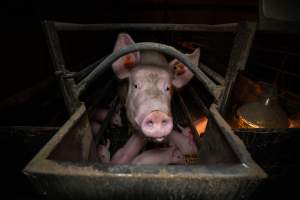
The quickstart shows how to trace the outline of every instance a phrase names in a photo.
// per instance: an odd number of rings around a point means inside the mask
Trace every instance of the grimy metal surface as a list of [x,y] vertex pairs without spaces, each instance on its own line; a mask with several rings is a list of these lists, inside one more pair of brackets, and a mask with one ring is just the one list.
[[[123,165],[112,165],[93,162],[91,158],[92,153],[88,154],[86,153],[75,160],[71,159],[66,151],[70,150],[66,144],[65,149],[60,151],[60,156],[56,157],[57,149],[62,143],[67,144],[66,139],[71,135],[76,139],[85,141],[85,152],[87,152],[88,147],[93,149],[93,145],[82,134],[90,135],[90,129],[86,120],[86,111],[84,105],[81,106],[30,162],[25,168],[23,172],[27,175],[41,195],[49,199],[162,199],[246,199],[266,176],[259,166],[252,160],[244,145],[239,138],[235,135],[219,113],[214,103],[210,108],[214,125],[232,149],[238,158],[238,162],[227,163],[192,165],[149,165],[145,166]],[[218,134],[210,131],[209,135]],[[84,151],[79,151],[79,156]],[[89,161],[86,159],[90,157]]]

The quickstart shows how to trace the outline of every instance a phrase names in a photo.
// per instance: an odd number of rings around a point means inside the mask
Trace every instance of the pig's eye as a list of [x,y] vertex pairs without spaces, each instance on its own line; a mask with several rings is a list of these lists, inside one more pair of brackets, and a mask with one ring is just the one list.
[[169,92],[171,90],[170,85],[165,85],[164,90],[166,91],[164,92]]
[[137,82],[138,83],[134,83],[133,86],[135,89],[140,89],[141,88],[141,84]]

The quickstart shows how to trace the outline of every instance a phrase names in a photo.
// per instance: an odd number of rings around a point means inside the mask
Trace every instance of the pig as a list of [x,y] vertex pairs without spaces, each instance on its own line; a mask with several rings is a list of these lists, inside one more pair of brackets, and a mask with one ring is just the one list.
[[170,147],[166,148],[159,148],[146,151],[145,151],[136,157],[135,157],[131,163],[131,164],[136,165],[142,165],[149,164],[156,165],[160,164],[164,165],[171,164],[185,164],[185,159],[181,152],[176,148],[174,147]]
[[109,163],[110,161],[110,154],[109,149],[110,145],[110,141],[108,138],[105,145],[103,144],[98,145],[97,147],[97,151],[98,157],[101,161],[103,163]]
[[[162,142],[171,132],[173,128],[173,120],[170,106],[173,87],[177,89],[181,88],[189,82],[193,78],[193,73],[184,65],[175,59],[168,63],[165,57],[161,53],[150,51],[144,51],[142,52],[134,52],[121,57],[112,64],[112,68],[114,72],[119,79],[128,79],[129,83],[127,96],[125,104],[126,112],[127,117],[132,126],[146,137],[157,142]],[[128,45],[134,44],[133,39],[126,33],[119,34],[113,51],[117,51]],[[200,49],[198,48],[191,54],[187,55],[193,64],[197,66],[199,61],[200,53]]]
[[193,138],[193,136],[189,127],[182,129],[182,133],[180,133],[174,130],[172,132],[168,137],[169,142],[170,146],[174,146],[178,148],[183,155],[187,155],[196,154],[198,153],[198,150],[195,142]]
[[117,150],[117,151],[113,156],[110,163],[113,164],[130,164],[132,160],[136,157],[143,147],[145,143],[145,140],[142,134],[134,133],[129,139],[123,147]]

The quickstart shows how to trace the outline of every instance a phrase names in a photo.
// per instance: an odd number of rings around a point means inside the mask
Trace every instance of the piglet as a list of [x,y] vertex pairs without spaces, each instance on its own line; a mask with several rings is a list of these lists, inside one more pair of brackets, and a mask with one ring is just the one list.
[[[108,109],[101,108],[97,109],[93,117],[93,121],[94,120],[98,122],[103,122],[108,114],[109,110],[109,109]],[[111,122],[112,127],[120,127],[122,126],[122,122],[120,114],[120,111],[116,112],[115,112],[112,117]]]
[[98,156],[102,163],[109,163],[110,161],[110,154],[109,149],[110,145],[110,141],[111,140],[107,139],[106,145],[100,144],[99,146],[98,144],[97,150]]
[[174,130],[171,133],[168,137],[170,146],[174,146],[178,148],[183,155],[196,154],[197,154],[198,151],[197,148],[195,141],[193,140],[193,136],[189,127],[187,128],[182,129],[182,133],[180,133]]
[[185,160],[183,154],[175,147],[170,147],[166,148],[159,148],[146,151],[134,158],[131,164],[136,165],[144,165],[149,164],[156,165],[179,164],[185,164]]
[[136,157],[143,147],[145,143],[144,136],[140,134],[134,133],[136,134],[133,134],[122,148],[118,149],[116,153],[113,156],[111,160],[111,164],[130,164],[132,160]]
[[[98,108],[92,118],[91,125],[92,131],[94,135],[96,135],[100,129],[102,123],[106,117],[109,111],[108,109],[100,108],[99,109]],[[114,128],[116,127],[120,127],[122,126],[122,122],[120,114],[120,111],[114,113],[111,120],[110,125],[110,126]]]

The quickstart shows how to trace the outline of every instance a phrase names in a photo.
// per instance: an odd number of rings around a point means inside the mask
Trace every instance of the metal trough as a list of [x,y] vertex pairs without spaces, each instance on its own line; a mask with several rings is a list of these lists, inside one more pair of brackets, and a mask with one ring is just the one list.
[[203,155],[202,162],[192,165],[169,165],[165,166],[157,165],[142,166],[126,165],[111,165],[94,162],[95,150],[85,106],[82,104],[64,125],[60,129],[55,135],[41,150],[24,169],[24,173],[28,176],[40,194],[45,197],[51,199],[57,198],[70,199],[154,199],[162,198],[165,199],[244,199],[248,197],[266,175],[262,170],[251,158],[244,145],[239,138],[235,135],[219,113],[214,104],[210,107],[211,117],[211,122],[207,130],[205,141],[209,141],[201,147],[200,156]]

